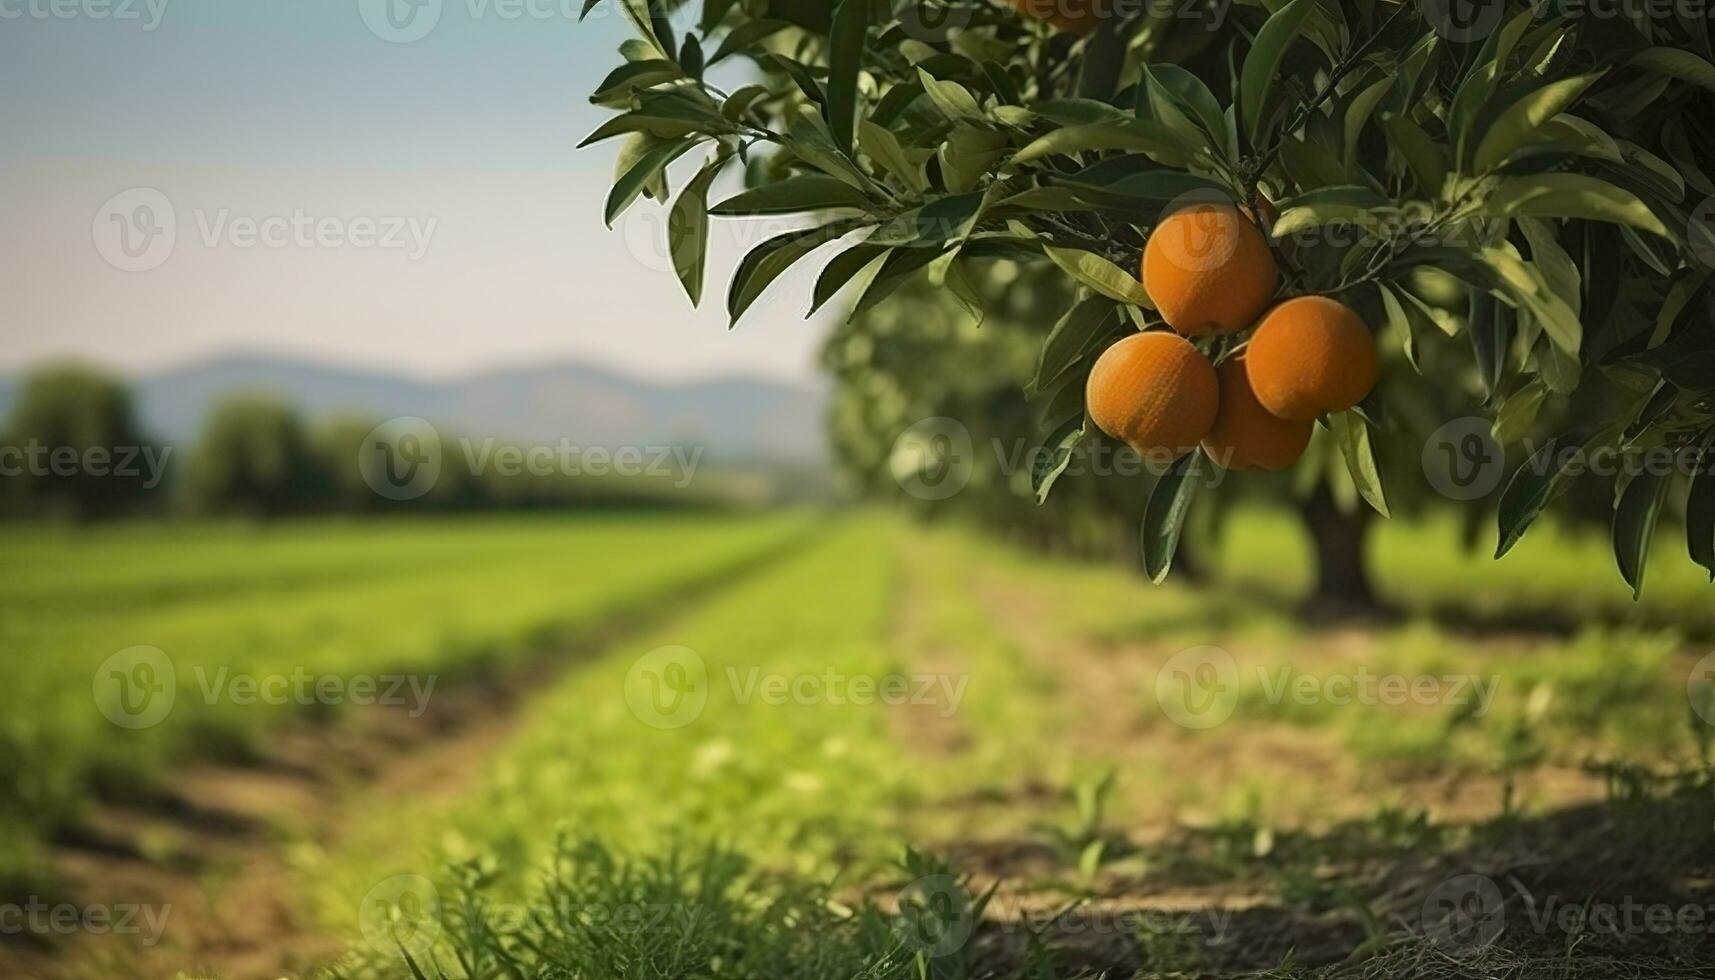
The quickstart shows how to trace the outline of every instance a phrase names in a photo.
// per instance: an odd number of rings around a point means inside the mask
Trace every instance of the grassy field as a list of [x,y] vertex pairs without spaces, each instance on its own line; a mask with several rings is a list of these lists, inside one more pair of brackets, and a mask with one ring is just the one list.
[[[39,571],[0,579],[9,637],[55,639],[60,660],[5,696],[68,770],[51,799],[68,820],[110,795],[109,769],[158,778],[232,743],[264,759],[282,718],[303,714],[205,704],[185,674],[223,662],[248,671],[439,671],[449,699],[484,675],[539,670],[503,718],[400,749],[392,776],[341,785],[324,823],[282,821],[262,846],[279,864],[259,881],[202,878],[207,908],[255,921],[249,894],[285,895],[303,918],[247,926],[270,967],[228,966],[226,975],[418,976],[841,977],[1183,975],[1539,977],[1696,976],[1715,960],[1706,929],[1612,931],[1555,917],[1567,907],[1715,908],[1715,800],[1708,781],[1710,723],[1693,711],[1691,675],[1710,616],[1705,583],[1664,566],[1634,607],[1598,544],[1549,532],[1499,565],[1458,550],[1444,525],[1389,526],[1377,544],[1377,574],[1398,613],[1380,621],[1320,623],[1294,610],[1302,552],[1287,520],[1242,513],[1227,531],[1215,585],[1151,587],[1124,568],[1042,559],[955,529],[926,530],[875,514],[762,519],[632,518],[295,527],[44,532],[25,541]],[[166,722],[137,732],[108,730],[89,700],[90,671],[113,650],[142,641],[173,651],[182,697]],[[104,977],[238,963],[184,925],[147,960],[101,960]],[[1503,891],[1492,942],[1473,945],[1433,914],[1474,877]],[[621,629],[595,630],[627,606],[643,611]],[[577,658],[553,660],[582,631]],[[357,711],[307,721],[347,725]]]
[[[799,517],[745,519],[647,516],[565,520],[481,520],[458,522],[315,523],[290,527],[140,525],[82,530],[8,530],[6,563],[0,573],[0,645],[12,655],[8,683],[0,687],[0,763],[21,776],[0,786],[0,815],[7,827],[0,867],[21,868],[41,836],[75,823],[92,795],[122,796],[147,787],[166,765],[187,759],[244,756],[270,726],[303,713],[338,714],[339,702],[386,694],[396,676],[416,680],[392,692],[403,700],[433,695],[430,678],[493,668],[632,604],[667,601],[688,587],[789,539],[804,528]],[[170,711],[158,720],[139,712],[143,727],[125,728],[104,715],[96,698],[117,693],[100,667],[118,652],[140,645],[161,651],[176,677],[172,695],[154,702]],[[325,698],[299,676],[349,681],[356,674],[378,678],[372,696],[342,684]],[[246,693],[241,678],[284,678],[288,686]]]

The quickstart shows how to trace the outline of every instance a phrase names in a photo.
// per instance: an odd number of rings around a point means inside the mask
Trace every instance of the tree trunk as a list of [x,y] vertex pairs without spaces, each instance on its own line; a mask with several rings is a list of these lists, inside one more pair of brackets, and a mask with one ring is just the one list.
[[1318,486],[1314,493],[1299,505],[1299,513],[1312,539],[1316,564],[1316,576],[1312,593],[1308,598],[1308,604],[1319,611],[1374,612],[1380,607],[1369,576],[1364,547],[1372,516],[1370,509],[1361,506],[1350,513],[1341,511],[1326,486]]

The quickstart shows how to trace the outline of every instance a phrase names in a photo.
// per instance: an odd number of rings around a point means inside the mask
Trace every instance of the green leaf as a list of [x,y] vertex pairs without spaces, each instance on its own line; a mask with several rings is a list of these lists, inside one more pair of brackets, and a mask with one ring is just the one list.
[[1527,92],[1510,103],[1494,117],[1477,143],[1472,157],[1474,173],[1488,173],[1505,161],[1507,157],[1530,140],[1535,131],[1566,109],[1591,85],[1603,76],[1603,71],[1549,82]]
[[1632,587],[1634,600],[1641,596],[1646,565],[1662,503],[1671,478],[1671,473],[1659,473],[1644,467],[1628,483],[1616,505],[1613,523],[1613,538],[1616,560],[1623,578]]
[[1350,224],[1365,228],[1381,227],[1385,222],[1386,212],[1396,211],[1388,200],[1370,188],[1352,185],[1319,188],[1280,202],[1280,213],[1272,228],[1272,236],[1281,240],[1302,231],[1338,223]]
[[1485,394],[1485,404],[1498,393],[1510,332],[1509,308],[1502,304],[1488,291],[1479,289],[1470,292],[1467,319],[1469,336],[1478,367],[1478,372]]
[[1690,51],[1666,47],[1649,47],[1635,54],[1628,62],[1629,66],[1642,68],[1685,81],[1711,92],[1715,92],[1715,67],[1703,58]]
[[663,59],[653,59],[623,64],[611,72],[598,86],[591,98],[592,103],[603,104],[628,95],[637,89],[685,77],[682,69],[674,62]]
[[1570,218],[1604,221],[1634,228],[1670,238],[1668,230],[1650,208],[1634,194],[1597,178],[1575,173],[1550,173],[1530,176],[1511,177],[1500,180],[1482,202],[1482,212],[1497,217],[1530,216],[1552,218]]
[[1567,469],[1580,453],[1566,451],[1573,447],[1585,452],[1599,439],[1581,440],[1575,436],[1551,438],[1514,472],[1501,496],[1497,510],[1498,540],[1495,558],[1500,559],[1516,544],[1547,505],[1569,486],[1571,475]]
[[641,132],[657,138],[672,138],[700,131],[704,128],[700,123],[682,119],[655,117],[639,112],[632,112],[612,118],[593,131],[577,145],[580,149],[615,136]]
[[1173,64],[1144,65],[1150,102],[1159,117],[1161,101],[1169,101],[1199,127],[1202,139],[1224,156],[1236,157],[1238,151],[1234,134],[1230,131],[1225,113],[1208,86],[1192,72]]
[[981,118],[983,114],[979,104],[969,91],[957,82],[936,79],[925,70],[918,68],[917,74],[926,94],[938,109],[950,119]]
[[710,185],[729,158],[724,153],[707,163],[687,185],[674,202],[669,215],[668,231],[670,251],[675,270],[693,306],[699,303],[703,286],[708,224],[707,196]]
[[1202,452],[1195,449],[1173,463],[1156,482],[1147,501],[1140,531],[1139,545],[1144,567],[1151,580],[1158,584],[1165,578],[1170,568],[1187,514],[1198,490],[1202,459]]
[[810,102],[825,108],[827,97],[825,90],[808,66],[797,60],[783,55],[769,54],[758,60],[766,66],[773,66],[786,73]]
[[729,288],[728,309],[731,324],[736,324],[738,320],[772,282],[792,264],[817,248],[853,230],[856,226],[854,222],[842,221],[815,228],[790,232],[765,241],[752,250],[742,259]]
[[1031,483],[1037,505],[1045,504],[1054,484],[1068,467],[1078,446],[1089,436],[1088,422],[1084,416],[1080,415],[1065,423],[1051,435],[1044,445],[1048,452],[1036,454],[1031,475]]
[[604,221],[610,229],[614,221],[641,193],[645,185],[657,176],[670,162],[689,150],[700,141],[700,137],[686,137],[656,144],[645,151],[632,166],[623,173],[615,183],[608,196],[604,210]]
[[1438,195],[1444,185],[1449,165],[1441,146],[1406,116],[1401,114],[1384,114],[1381,120],[1384,130],[1394,148],[1422,189],[1429,194]]
[[886,247],[866,243],[854,246],[832,259],[821,272],[814,287],[812,305],[807,315],[813,315],[837,294],[839,290],[889,251]]
[[869,203],[863,194],[837,178],[821,174],[805,174],[792,176],[730,197],[711,208],[710,213],[717,216],[779,215],[846,207],[865,208]]
[[848,153],[852,150],[858,102],[858,79],[865,45],[870,5],[869,0],[839,0],[834,7],[829,45],[829,72],[825,116],[835,144]]
[[1328,425],[1335,438],[1354,484],[1365,501],[1385,518],[1390,515],[1375,456],[1368,424],[1352,410],[1328,415]]
[[746,111],[759,99],[769,96],[771,92],[767,86],[756,84],[740,87],[722,102],[720,111],[724,118],[735,122],[741,119]]
[[902,248],[891,252],[866,288],[851,312],[851,317],[855,318],[873,308],[938,257],[940,251],[930,248]]
[[1316,5],[1316,0],[1293,0],[1271,16],[1258,32],[1254,43],[1245,58],[1240,81],[1240,112],[1246,132],[1254,145],[1261,130],[1268,95],[1279,74],[1279,69],[1287,47],[1299,33],[1300,26],[1305,17]]
[[1532,380],[1506,398],[1492,426],[1492,434],[1496,442],[1502,446],[1510,445],[1529,432],[1548,393],[1548,388],[1541,378]]
[[1105,297],[1149,309],[1156,307],[1139,280],[1101,256],[1079,249],[1043,245],[1044,251],[1052,261],[1075,279]]
[[891,131],[869,120],[860,120],[858,137],[863,153],[869,157],[883,170],[901,182],[912,194],[921,194],[929,188],[920,165],[914,164]]
[[1195,152],[1195,148],[1173,131],[1159,123],[1142,120],[1125,120],[1120,122],[1072,126],[1052,131],[1028,144],[1013,157],[1014,163],[1024,163],[1055,155],[1067,155],[1104,150],[1123,150],[1142,153],[1162,165],[1183,169]]
[[954,193],[963,193],[976,189],[981,180],[1006,153],[1006,140],[1002,133],[966,125],[956,125],[936,152],[944,182],[948,190]]
[[1115,305],[1106,297],[1089,297],[1072,306],[1054,326],[1040,349],[1034,376],[1026,391],[1027,396],[1034,397],[1046,391],[1050,384],[1075,367],[1107,337],[1118,324]]
[[712,65],[735,53],[749,48],[792,25],[784,21],[764,19],[745,19],[740,21],[722,40],[715,53],[706,63]]
[[963,237],[976,217],[983,200],[983,194],[972,193],[942,198],[901,214],[882,226],[869,240],[873,244],[895,246],[921,243],[932,244]]
[[1371,115],[1394,84],[1392,76],[1385,76],[1357,94],[1346,107],[1344,119],[1342,143],[1345,169],[1356,179],[1361,171],[1356,158],[1363,131]]

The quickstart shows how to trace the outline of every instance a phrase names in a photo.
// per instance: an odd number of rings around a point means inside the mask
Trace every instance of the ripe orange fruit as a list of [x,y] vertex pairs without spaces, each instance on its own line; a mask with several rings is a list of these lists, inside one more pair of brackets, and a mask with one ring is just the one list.
[[1202,442],[1203,449],[1213,460],[1229,470],[1259,469],[1277,471],[1290,467],[1303,453],[1312,435],[1314,421],[1283,419],[1268,412],[1258,401],[1252,390],[1242,354],[1225,360],[1217,369],[1219,385],[1219,407],[1214,423]]
[[1163,330],[1126,336],[1102,353],[1090,373],[1086,389],[1087,404],[1092,419],[1104,433],[1124,441],[1143,456],[1154,461],[1170,460],[1196,447],[1214,423],[1218,402],[1218,385],[1214,368],[1203,354],[1186,339]]
[[1267,306],[1277,287],[1277,269],[1266,239],[1256,225],[1231,205],[1207,203],[1188,206],[1164,218],[1150,234],[1142,257],[1141,280],[1163,318],[1173,329],[1188,336],[1232,333],[1248,327]]
[[1113,0],[1012,0],[1013,7],[1029,18],[1047,21],[1060,30],[1080,34],[1090,33],[1111,10]]
[[1288,420],[1311,420],[1324,413],[1350,409],[1367,395],[1378,379],[1378,355],[1370,331],[1354,311],[1341,302],[1325,296],[1304,296],[1283,301],[1264,315],[1246,349],[1246,375],[1259,403],[1272,414]]

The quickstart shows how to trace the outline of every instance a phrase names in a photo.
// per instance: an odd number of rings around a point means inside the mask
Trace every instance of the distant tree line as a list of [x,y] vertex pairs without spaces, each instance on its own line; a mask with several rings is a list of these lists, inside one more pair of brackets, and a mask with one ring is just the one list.
[[454,447],[444,446],[438,475],[423,492],[405,497],[378,492],[361,462],[378,420],[339,416],[310,424],[293,407],[276,397],[258,394],[236,395],[215,405],[194,445],[182,448],[152,437],[139,422],[131,394],[119,380],[86,366],[44,368],[27,378],[0,430],[0,517],[96,520],[145,515],[196,514],[260,517],[398,511],[451,511],[705,505],[732,498],[730,478],[687,472],[674,477],[575,474],[554,470],[490,467],[474,474]]

